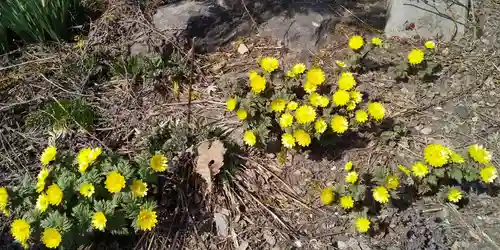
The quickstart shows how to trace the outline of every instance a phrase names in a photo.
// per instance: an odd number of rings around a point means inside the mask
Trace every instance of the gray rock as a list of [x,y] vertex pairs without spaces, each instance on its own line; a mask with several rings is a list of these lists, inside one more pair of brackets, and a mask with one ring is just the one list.
[[178,3],[167,5],[159,8],[153,17],[153,22],[156,28],[168,39],[183,39],[189,44],[195,36],[195,48],[200,52],[204,52],[212,50],[216,47],[225,43],[238,36],[249,34],[251,26],[247,21],[232,15],[223,7],[214,3],[189,1],[183,1]]
[[388,36],[408,37],[419,36],[423,38],[435,39],[437,38],[445,41],[449,41],[455,39],[459,39],[465,33],[465,25],[467,20],[469,0],[389,0],[388,15],[388,20],[385,27],[385,34]]
[[267,36],[279,40],[287,47],[291,49],[300,51],[307,50],[315,51],[328,41],[335,26],[338,23],[337,18],[335,18],[330,14],[315,12],[312,10],[306,13],[295,13],[291,15],[285,14],[272,17],[261,25],[261,35]]

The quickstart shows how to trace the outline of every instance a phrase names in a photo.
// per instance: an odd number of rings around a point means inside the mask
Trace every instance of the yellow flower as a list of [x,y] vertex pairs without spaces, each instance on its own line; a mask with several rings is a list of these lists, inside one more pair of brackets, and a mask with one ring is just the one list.
[[352,171],[348,173],[345,177],[346,182],[353,184],[357,182],[358,178],[358,176],[357,172],[353,171]]
[[43,213],[44,212],[45,212],[49,205],[49,203],[48,196],[45,194],[43,193],[39,195],[36,202],[36,209]]
[[301,63],[297,63],[299,64],[295,64],[292,69],[293,74],[297,75],[301,74],[305,72],[306,68],[305,64]]
[[333,131],[340,134],[344,133],[348,128],[348,123],[347,119],[343,116],[338,115],[334,115],[331,121],[331,126]]
[[399,180],[397,176],[388,176],[386,182],[387,189],[392,190],[393,190],[397,189],[400,185],[400,184]]
[[462,193],[460,189],[456,188],[450,188],[448,192],[447,197],[448,201],[455,203],[457,203],[461,200],[462,196]]
[[468,147],[468,152],[471,157],[477,162],[481,164],[488,164],[490,161],[492,156],[491,155],[483,146],[476,144],[475,144]]
[[60,244],[62,240],[62,237],[60,233],[54,228],[45,228],[42,235],[42,241],[47,248],[57,248]]
[[281,112],[285,110],[287,104],[285,100],[281,99],[276,99],[272,101],[271,106],[272,111],[277,112]]
[[431,166],[436,167],[441,167],[448,163],[449,157],[449,149],[446,147],[442,145],[438,144],[430,144],[425,147],[424,152],[424,158],[427,163]]
[[168,158],[162,154],[160,153],[156,153],[158,154],[153,155],[150,160],[150,168],[153,169],[154,172],[162,172],[168,169]]
[[383,119],[385,115],[385,109],[383,105],[381,103],[377,102],[372,102],[368,104],[368,112],[372,118],[373,117],[376,121]]
[[53,146],[48,146],[43,152],[40,157],[41,164],[44,166],[48,165],[51,161],[55,160],[57,152],[57,148]]
[[314,108],[310,106],[306,105],[300,105],[302,106],[298,107],[295,113],[295,116],[299,124],[308,124],[312,122],[316,119],[316,112]]
[[368,232],[369,228],[370,230],[370,226],[371,222],[368,219],[363,217],[358,217],[360,218],[356,218],[355,223],[355,225],[358,231],[362,233]]
[[349,101],[346,107],[346,110],[351,111],[355,109],[356,107],[355,101],[354,103],[351,99],[351,101]]
[[293,135],[298,145],[303,146],[303,147],[308,146],[311,142],[311,138],[309,134],[303,130],[299,129],[299,130],[294,131]]
[[39,193],[43,191],[45,189],[46,179],[49,175],[50,171],[48,168],[44,167],[43,167],[39,173],[37,177],[36,191]]
[[358,122],[360,124],[364,124],[368,119],[368,115],[366,111],[362,110],[357,110],[355,114],[355,118],[356,122]]
[[112,171],[107,174],[105,182],[106,189],[111,193],[116,193],[120,192],[124,187],[125,189],[125,178],[119,172],[115,171]]
[[286,77],[292,78],[296,77],[296,74],[292,71],[287,71],[286,75],[288,76]]
[[59,186],[57,184],[53,184],[49,186],[46,192],[49,204],[57,206],[58,205],[62,202],[63,197],[63,193]]
[[362,101],[363,95],[360,91],[354,90],[353,90],[349,92],[350,96],[350,99],[356,103],[357,104],[361,103]]
[[234,97],[227,99],[226,102],[226,108],[230,111],[236,110],[235,109],[237,105],[237,101],[236,98],[232,98]]
[[306,75],[306,84],[309,83],[317,86],[322,84],[325,80],[325,75],[322,69],[316,67],[309,70]]
[[243,139],[244,143],[249,146],[254,146],[256,143],[256,137],[253,131],[249,130],[248,130],[244,132]]
[[378,186],[373,189],[373,196],[374,200],[380,203],[384,204],[388,202],[390,196],[387,189],[386,188],[382,186]]
[[292,111],[296,110],[298,106],[298,103],[294,101],[290,101],[287,105],[287,110]]
[[102,152],[102,148],[94,148],[96,149],[89,148],[85,148],[81,150],[80,149],[79,155],[78,153],[77,159],[79,171],[80,173],[84,173],[88,167],[90,165],[95,161]]
[[351,49],[356,51],[362,48],[364,44],[364,41],[362,37],[357,35],[356,36],[352,36],[349,40],[348,44]]
[[79,191],[81,195],[88,198],[92,196],[94,194],[95,190],[94,185],[90,183],[85,183],[80,186]]
[[315,92],[313,93],[311,93],[309,97],[309,102],[310,102],[312,106],[316,107],[320,106],[321,98],[322,96],[319,94]]
[[295,139],[292,135],[288,133],[284,133],[282,136],[281,140],[282,144],[285,148],[289,148],[290,149],[294,147],[295,145]]
[[104,213],[100,211],[95,213],[94,214],[92,218],[92,227],[99,230],[100,231],[104,231],[106,227],[107,219]]
[[139,214],[136,220],[136,226],[141,230],[146,231],[150,231],[157,223],[157,218],[156,211],[154,211],[150,209],[144,209],[139,212]]
[[420,162],[416,162],[412,167],[413,174],[417,177],[423,178],[424,177],[429,173],[429,170],[427,166]]
[[317,85],[316,85],[311,82],[307,81],[304,85],[303,87],[305,92],[309,94],[315,92],[317,89]]
[[435,47],[435,42],[431,41],[426,41],[424,45],[427,49],[434,49]]
[[481,169],[480,172],[481,179],[483,182],[488,184],[493,182],[498,176],[498,172],[496,168],[495,167],[490,165],[491,166],[486,166]]
[[350,209],[354,207],[354,201],[352,197],[353,196],[344,196],[340,198],[340,203],[343,209]]
[[338,83],[339,89],[347,91],[351,90],[356,84],[355,78],[354,77],[352,73],[348,72],[342,72],[342,73],[338,81]]
[[252,72],[254,73],[250,73],[250,86],[253,93],[258,94],[265,90],[266,86],[266,79],[258,74],[259,73]]
[[30,226],[26,220],[22,219],[15,219],[11,225],[11,233],[14,239],[20,242],[24,242],[28,240],[30,236]]
[[320,198],[322,203],[322,204],[326,205],[330,205],[333,203],[335,196],[335,194],[332,188],[331,187],[327,187],[322,190]]
[[282,114],[279,120],[279,123],[282,128],[286,128],[291,126],[293,123],[294,118],[292,114],[288,113],[283,113],[285,114]]
[[345,171],[351,171],[353,167],[353,165],[352,161],[348,161],[345,165],[344,168]]
[[7,208],[9,197],[9,195],[6,187],[0,187],[0,212],[2,212],[6,215],[8,216],[9,214],[9,210],[8,212]]
[[412,50],[408,55],[408,62],[412,65],[416,65],[422,63],[422,62],[424,59],[424,53],[422,50],[418,49],[412,49]]
[[371,40],[371,43],[376,46],[381,46],[382,44],[383,43],[381,38],[377,37],[373,37]]
[[459,154],[455,152],[450,150],[449,154],[450,156],[450,162],[453,163],[458,163],[456,164],[464,163],[465,161],[465,159]]
[[333,102],[334,102],[336,106],[346,106],[350,99],[350,96],[348,92],[344,90],[337,90],[333,95]]
[[324,119],[321,119],[321,118],[316,121],[314,126],[315,130],[315,131],[317,134],[321,134],[325,132],[327,128],[328,125],[327,125],[326,121],[322,120]]
[[242,109],[238,109],[236,113],[236,114],[238,118],[238,119],[243,120],[245,120],[246,119],[248,115],[246,111]]
[[136,197],[142,197],[146,196],[148,190],[147,186],[146,182],[145,184],[142,180],[134,180],[132,183],[131,187],[132,195]]
[[319,107],[323,107],[323,108],[327,106],[328,106],[329,102],[329,101],[328,97],[324,96],[321,96],[319,102]]
[[335,62],[337,66],[341,68],[345,68],[346,66],[345,62],[338,60],[335,61]]
[[277,69],[278,69],[279,65],[279,63],[277,59],[273,57],[266,57],[261,60],[261,66],[264,71],[268,72],[272,72]]
[[407,176],[409,177],[411,175],[411,171],[406,167],[402,165],[398,165],[398,169],[402,172]]

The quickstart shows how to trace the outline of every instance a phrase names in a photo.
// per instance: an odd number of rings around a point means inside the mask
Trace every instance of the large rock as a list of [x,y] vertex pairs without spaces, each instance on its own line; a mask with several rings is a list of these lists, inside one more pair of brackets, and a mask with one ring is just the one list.
[[294,50],[300,50],[298,51],[308,50],[315,51],[328,41],[337,22],[337,19],[331,14],[310,11],[306,12],[296,12],[291,15],[287,13],[272,17],[261,25],[261,35],[268,36],[278,40],[282,42],[284,46]]
[[163,35],[171,39],[184,39],[189,43],[192,38],[196,37],[195,42],[196,49],[200,52],[204,52],[212,50],[218,46],[223,44],[238,36],[247,34],[250,30],[248,23],[231,15],[226,9],[214,3],[205,2],[183,1],[178,3],[167,5],[159,8],[153,17],[153,22],[156,28],[161,31]]
[[389,0],[388,15],[388,20],[385,29],[386,36],[410,37],[419,36],[423,38],[434,39],[438,39],[448,41],[462,37],[465,31],[465,26],[467,19],[469,0]]

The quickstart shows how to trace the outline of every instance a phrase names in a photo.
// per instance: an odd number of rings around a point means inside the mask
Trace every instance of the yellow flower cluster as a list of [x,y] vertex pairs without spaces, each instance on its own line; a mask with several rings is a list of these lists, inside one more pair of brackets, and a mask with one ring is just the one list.
[[[31,241],[38,239],[44,244],[46,248],[53,249],[61,247],[64,241],[62,236],[75,237],[74,232],[66,230],[62,224],[57,224],[62,219],[55,219],[55,225],[46,227],[38,221],[51,217],[56,218],[63,215],[59,214],[58,210],[78,211],[83,203],[93,207],[100,207],[107,202],[112,202],[100,191],[98,196],[94,196],[96,190],[107,190],[111,194],[122,193],[123,197],[130,197],[122,200],[129,203],[131,198],[138,207],[126,213],[135,213],[135,218],[131,225],[138,230],[149,231],[153,229],[158,222],[154,205],[149,203],[145,198],[148,193],[148,184],[143,180],[138,168],[124,165],[116,166],[96,161],[102,152],[100,148],[84,148],[74,158],[74,162],[78,167],[71,166],[71,161],[55,159],[57,150],[54,146],[49,146],[42,154],[40,158],[43,166],[37,177],[35,197],[22,197],[36,201],[35,208],[39,215],[35,218],[31,217],[31,210],[21,215],[13,206],[12,211],[16,211],[15,218],[9,228],[13,238],[25,248],[29,248]],[[142,173],[152,174],[166,170],[168,161],[164,154],[158,153],[149,158],[149,166],[147,159],[140,166]],[[106,230],[109,217],[118,215],[108,207],[101,211],[88,212],[89,221],[92,228],[101,231]],[[0,212],[9,215],[9,199],[19,199],[18,188],[10,189],[6,187],[0,187]],[[124,204],[113,202],[114,206],[120,206],[115,209],[125,209]],[[96,179],[100,172],[104,172],[105,180]],[[60,163],[53,166],[48,166],[51,161]],[[110,158],[102,156],[104,162],[109,162]],[[87,169],[93,164],[95,169]],[[75,220],[70,223],[82,223]],[[21,218],[32,218],[27,220]]]
[[[363,93],[355,89],[357,84],[354,74],[345,70],[339,74],[337,87],[330,95],[320,88],[326,81],[325,71],[316,65],[308,70],[304,63],[295,64],[286,74],[284,81],[297,81],[304,80],[302,87],[306,94],[302,96],[292,88],[293,84],[286,84],[278,86],[265,84],[273,79],[267,74],[278,70],[279,64],[276,58],[266,57],[260,63],[262,73],[250,70],[249,75],[251,93],[245,98],[238,96],[231,96],[226,101],[226,108],[230,111],[235,111],[237,118],[247,124],[248,129],[243,134],[243,143],[249,146],[255,146],[259,140],[267,141],[268,133],[264,132],[261,123],[270,119],[276,121],[281,131],[280,136],[283,148],[292,149],[297,146],[306,147],[311,144],[313,135],[321,141],[321,136],[331,128],[330,133],[341,135],[351,128],[366,124],[369,120],[378,121],[382,120],[386,115],[385,107],[379,102],[370,102],[363,108],[361,107],[363,100]],[[372,44],[381,46],[381,40],[373,39]],[[353,39],[353,43],[361,46],[359,42],[365,43],[361,40]],[[266,125],[267,129],[272,130],[271,125]],[[345,66],[344,62],[339,62],[340,66]]]

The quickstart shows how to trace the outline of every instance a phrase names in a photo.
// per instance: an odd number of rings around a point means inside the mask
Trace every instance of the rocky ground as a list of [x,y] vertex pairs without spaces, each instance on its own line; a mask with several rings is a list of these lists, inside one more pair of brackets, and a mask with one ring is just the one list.
[[[500,5],[493,0],[473,1],[469,19],[470,25],[458,41],[438,43],[436,59],[444,66],[435,80],[425,82],[414,80],[398,81],[385,69],[375,69],[358,74],[359,87],[385,103],[392,122],[381,135],[368,134],[340,144],[334,149],[323,152],[307,152],[288,157],[285,164],[278,164],[278,156],[270,153],[233,151],[229,162],[237,168],[229,178],[217,183],[213,192],[207,197],[200,196],[198,184],[191,182],[192,175],[164,192],[173,196],[161,201],[162,219],[157,230],[129,241],[103,242],[110,248],[166,249],[431,249],[500,249],[500,198],[494,193],[470,192],[466,203],[459,206],[447,205],[434,197],[425,197],[405,206],[386,210],[377,217],[383,224],[371,235],[361,235],[354,232],[351,225],[352,217],[338,209],[322,206],[318,198],[322,188],[343,178],[342,169],[345,162],[351,160],[361,168],[360,173],[370,173],[379,166],[409,165],[420,156],[424,145],[433,142],[439,142],[459,150],[472,143],[484,144],[494,155],[494,164],[499,168],[500,140],[500,59],[499,52],[500,22]],[[15,182],[26,171],[36,172],[36,157],[50,135],[46,127],[27,125],[26,116],[54,98],[82,98],[99,112],[94,128],[83,133],[77,127],[60,139],[63,148],[76,149],[92,143],[128,156],[144,147],[145,137],[152,134],[167,121],[182,125],[187,121],[198,129],[209,125],[231,130],[230,138],[239,141],[241,131],[235,118],[225,111],[224,100],[233,83],[246,80],[248,70],[255,68],[258,56],[277,56],[285,67],[299,61],[311,64],[315,60],[327,71],[346,55],[347,36],[361,34],[370,37],[383,29],[384,7],[377,2],[337,5],[325,0],[317,9],[301,3],[289,4],[257,1],[247,5],[228,1],[219,3],[183,2],[173,7],[157,7],[166,4],[152,2],[145,7],[116,2],[104,8],[100,19],[92,24],[83,49],[75,49],[73,44],[51,45],[44,47],[28,47],[9,55],[0,68],[1,156],[0,184]],[[122,63],[116,68],[115,59],[125,54],[170,55],[169,67],[146,70],[148,74],[130,72]],[[405,57],[409,49],[423,42],[418,39],[388,39],[391,48],[387,53],[372,59],[382,63]],[[191,94],[194,101],[188,106],[189,82],[195,79]],[[8,226],[0,229],[7,243]],[[195,159],[185,158],[187,165]],[[293,16],[292,21],[281,16]],[[292,33],[282,28],[288,25]]]

